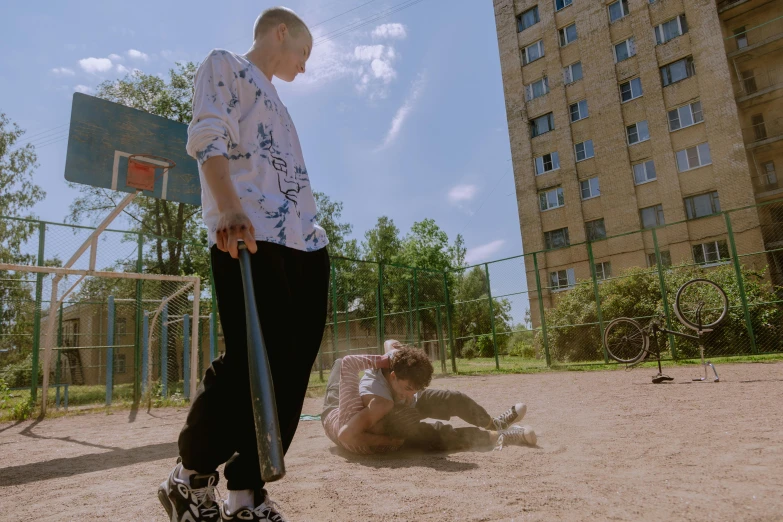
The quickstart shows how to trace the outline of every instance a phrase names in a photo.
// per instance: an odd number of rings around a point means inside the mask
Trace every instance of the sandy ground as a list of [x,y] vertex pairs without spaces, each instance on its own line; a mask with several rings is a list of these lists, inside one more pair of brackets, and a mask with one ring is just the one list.
[[[287,459],[288,477],[268,488],[291,521],[444,520],[783,520],[783,364],[721,365],[721,383],[691,383],[698,367],[672,368],[667,372],[676,379],[673,384],[651,385],[649,369],[607,372],[573,372],[436,379],[432,385],[460,390],[473,396],[494,415],[519,399],[528,403],[526,422],[536,428],[539,438],[538,448],[509,447],[501,451],[401,455],[357,458],[344,455],[324,436],[319,422],[302,422]],[[3,520],[24,521],[166,520],[154,491],[173,465],[177,451],[175,441],[186,412],[175,408],[131,415],[127,411],[62,417],[42,422],[0,424],[0,502]],[[320,399],[307,399],[305,413],[319,413]]]

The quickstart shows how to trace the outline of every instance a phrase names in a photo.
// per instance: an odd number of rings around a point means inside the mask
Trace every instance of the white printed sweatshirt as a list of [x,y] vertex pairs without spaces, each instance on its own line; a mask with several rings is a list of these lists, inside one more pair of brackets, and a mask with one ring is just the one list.
[[316,206],[297,133],[287,109],[280,99],[274,86],[261,71],[244,57],[225,50],[213,50],[200,66],[196,74],[193,104],[193,119],[188,128],[187,152],[198,161],[202,195],[202,209],[210,245],[216,243],[217,205],[205,181],[202,166],[207,159],[220,154],[228,159],[231,178],[244,210],[254,227],[256,239],[304,251],[315,251],[329,244],[325,232],[316,222]]

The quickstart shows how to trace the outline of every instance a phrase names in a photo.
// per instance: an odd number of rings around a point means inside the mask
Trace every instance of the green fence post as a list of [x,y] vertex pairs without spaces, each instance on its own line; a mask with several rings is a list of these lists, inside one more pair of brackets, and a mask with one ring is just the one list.
[[337,298],[336,275],[334,264],[332,264],[331,267],[332,299],[333,317],[333,334],[334,352],[333,356],[335,360],[338,358],[339,350],[338,341],[339,343],[338,330],[339,326],[337,316]]
[[106,362],[106,378],[105,401],[105,406],[110,406],[112,402],[114,364],[114,351],[113,347],[115,341],[114,337],[115,317],[115,306],[114,295],[109,295],[108,300],[107,327],[106,347],[107,345]]
[[413,334],[412,335],[413,327],[412,312],[413,308],[413,304],[411,288],[410,281],[406,282],[408,289],[408,307],[406,315],[407,317],[407,323],[406,344],[412,344]]
[[730,217],[729,212],[724,212],[733,263],[737,279],[741,302],[743,307],[744,317],[751,344],[752,353],[758,353],[753,327],[748,306],[747,297],[745,290],[740,263],[739,262],[737,250]]
[[[31,376],[31,402],[37,401],[38,370],[40,346],[41,311],[44,273],[37,273],[36,278],[35,305],[34,315],[33,346]],[[44,222],[39,222],[38,227],[39,231],[38,238],[38,250],[37,265],[42,267],[45,263],[45,234],[46,226]],[[53,313],[50,304],[50,313]]]
[[380,291],[380,287],[376,287],[375,292],[376,296],[376,335],[378,350],[380,355],[383,355],[383,343],[381,338],[380,329],[381,312],[380,311],[380,301],[379,297]]
[[379,263],[379,296],[378,298],[380,315],[379,313],[379,332],[381,343],[381,347],[380,349],[383,354],[383,344],[385,341],[385,327],[384,304],[384,267],[382,263]]
[[499,369],[499,365],[498,348],[496,337],[496,330],[494,316],[494,312],[493,301],[491,292],[490,277],[488,267],[488,263],[485,263],[485,269],[487,285],[489,307],[490,319],[494,351],[494,356],[496,364],[496,369],[500,370]]
[[456,357],[455,353],[456,351],[452,326],[452,305],[448,287],[447,274],[448,273],[444,272],[444,291],[446,304],[447,324],[449,339],[449,344],[451,353],[452,371],[457,374]]
[[[62,347],[63,331],[63,303],[61,303],[59,309],[57,340],[57,346],[58,348]],[[60,351],[55,349],[56,358],[55,371],[55,385],[60,384],[61,370],[61,364]],[[56,395],[55,399],[56,407],[59,408],[60,404],[60,387],[56,386]]]
[[[141,341],[140,336],[142,335],[143,323],[142,315],[143,313],[142,290],[143,280],[136,280],[136,301],[134,352],[134,402],[139,401],[141,396]],[[139,232],[137,243],[137,255],[136,272],[140,274],[143,270],[143,234]]]
[[609,364],[609,359],[607,350],[603,343],[604,331],[604,327],[601,308],[601,303],[594,258],[592,247],[592,244],[589,240],[586,244],[588,253],[592,280],[596,304],[597,316],[598,319],[601,343],[605,364]]
[[[671,331],[672,330],[672,326],[668,302],[668,298],[660,252],[657,237],[657,232],[654,227],[652,230],[652,235],[656,258],[656,263],[659,279],[659,283],[662,296],[663,307],[666,323],[666,328]],[[669,343],[673,359],[677,359],[678,355],[675,345],[675,339],[673,334],[668,334]]]
[[442,324],[441,313],[441,305],[436,306],[436,318],[438,337],[439,354],[439,358],[441,363],[441,369],[444,374],[448,371],[446,370],[445,349],[445,344],[443,338]]
[[545,312],[542,295],[542,291],[537,258],[537,254],[533,252],[533,258],[537,291],[541,325],[544,347],[546,363],[548,367],[551,366],[551,359],[549,350],[546,325]]
[[414,267],[414,291],[415,309],[416,337],[416,346],[421,348],[421,336],[420,325],[419,302],[419,297],[418,280],[417,275],[418,271],[416,267]]
[[350,329],[351,327],[349,317],[349,307],[347,289],[346,290],[346,294],[344,294],[345,310],[346,339],[347,346],[346,351],[347,354],[350,354],[351,348]]

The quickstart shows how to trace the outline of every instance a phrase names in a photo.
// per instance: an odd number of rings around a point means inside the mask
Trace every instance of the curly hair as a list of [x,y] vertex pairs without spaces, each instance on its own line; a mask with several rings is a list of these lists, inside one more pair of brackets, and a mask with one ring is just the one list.
[[391,363],[390,370],[395,372],[398,378],[409,382],[418,389],[426,388],[430,383],[434,369],[426,353],[419,349],[409,346],[402,346],[395,352]]

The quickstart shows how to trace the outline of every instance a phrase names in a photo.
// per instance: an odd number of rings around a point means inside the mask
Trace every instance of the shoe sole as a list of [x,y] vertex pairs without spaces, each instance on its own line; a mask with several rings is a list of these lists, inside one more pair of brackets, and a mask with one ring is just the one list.
[[159,487],[157,492],[159,501],[162,504],[168,515],[170,520],[172,519],[173,507],[168,495],[168,491],[166,487],[166,481],[164,481]]

